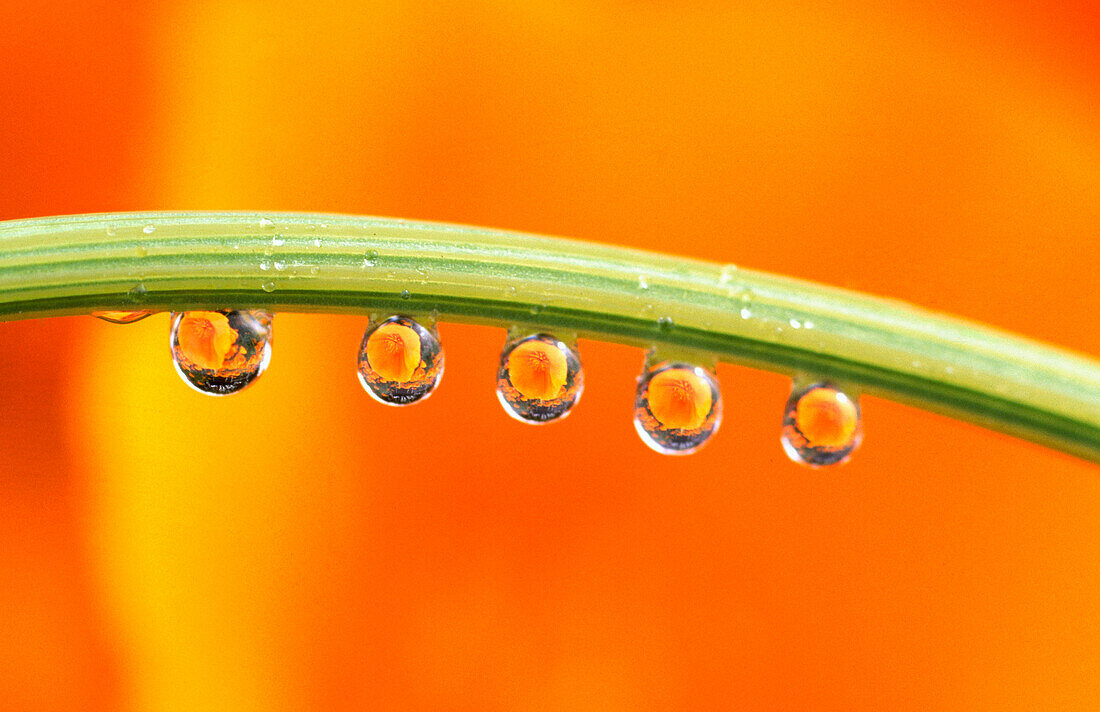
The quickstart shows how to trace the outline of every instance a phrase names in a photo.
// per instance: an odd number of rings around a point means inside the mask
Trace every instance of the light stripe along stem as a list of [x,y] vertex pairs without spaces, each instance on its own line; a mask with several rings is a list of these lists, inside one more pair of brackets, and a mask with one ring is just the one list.
[[645,347],[713,355],[720,360],[796,375],[825,378],[848,388],[947,414],[1100,462],[1100,362],[1012,335],[888,300],[735,267],[617,247],[458,225],[327,214],[178,212],[68,216],[0,222],[0,320],[88,313],[93,310],[254,308],[303,312],[436,314],[440,320],[534,328]]

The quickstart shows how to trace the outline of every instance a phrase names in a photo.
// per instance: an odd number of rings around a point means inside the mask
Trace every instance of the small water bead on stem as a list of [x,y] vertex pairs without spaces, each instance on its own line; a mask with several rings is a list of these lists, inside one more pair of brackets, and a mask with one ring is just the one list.
[[781,440],[784,450],[793,462],[814,467],[835,465],[846,462],[862,441],[862,426],[858,398],[851,397],[828,382],[816,382],[809,385],[796,383],[792,387],[792,392],[785,409]]
[[583,370],[579,356],[575,349],[551,334],[539,333],[509,340],[502,351],[497,378],[497,395],[506,412],[521,422],[540,424],[565,418],[579,400],[584,386]]
[[153,310],[125,311],[114,311],[106,310],[104,311],[93,311],[92,316],[111,323],[120,324],[130,324],[141,320],[153,314]]
[[718,381],[712,371],[693,364],[671,361],[662,361],[647,367],[638,380],[634,412],[635,427],[643,442],[660,454],[690,454],[705,444],[718,429],[722,418],[722,403]]
[[273,314],[262,310],[218,310],[181,312],[173,314],[170,336],[170,345],[175,368],[186,383],[201,393],[217,396],[229,395],[240,391],[255,381],[267,369],[271,356]]
[[368,327],[361,343],[358,359],[358,377],[367,393],[379,402],[393,406],[407,405],[426,399],[434,390],[442,377],[444,362],[444,352],[435,327],[428,328],[413,319],[402,316],[392,316]]

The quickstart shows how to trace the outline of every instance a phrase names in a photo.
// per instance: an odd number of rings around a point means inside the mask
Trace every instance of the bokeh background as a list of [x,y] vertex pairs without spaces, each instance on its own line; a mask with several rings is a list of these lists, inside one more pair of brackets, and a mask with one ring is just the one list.
[[[364,319],[280,314],[271,369],[255,387],[232,399],[207,399],[182,385],[168,362],[166,315],[123,328],[81,317],[0,326],[0,710],[1097,710],[1100,701],[1100,469],[1042,448],[876,399],[864,398],[867,441],[847,467],[815,473],[787,463],[777,438],[788,381],[771,373],[720,367],[728,417],[713,443],[692,458],[660,458],[637,441],[629,417],[639,351],[582,341],[589,390],[571,419],[547,428],[524,427],[501,413],[491,387],[503,330],[443,324],[448,373],[431,401],[403,410],[382,408],[361,392],[353,365]],[[988,1],[845,4],[609,1],[301,3],[237,0],[18,2],[0,2],[0,218],[139,209],[271,209],[333,211],[455,221],[620,243],[775,271],[916,302],[1096,355],[1100,253],[1100,26],[1094,4]]]

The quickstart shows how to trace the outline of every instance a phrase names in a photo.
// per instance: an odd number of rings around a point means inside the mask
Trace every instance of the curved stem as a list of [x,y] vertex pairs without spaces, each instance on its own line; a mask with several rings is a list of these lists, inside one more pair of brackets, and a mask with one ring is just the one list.
[[324,214],[134,213],[46,218],[0,222],[0,320],[84,313],[99,309],[265,308],[274,310],[355,313],[436,313],[440,319],[507,326],[515,324],[633,345],[714,355],[721,360],[797,375],[826,378],[855,389],[964,419],[1100,462],[1100,363],[1025,339],[895,302],[734,267],[616,247],[455,225]]

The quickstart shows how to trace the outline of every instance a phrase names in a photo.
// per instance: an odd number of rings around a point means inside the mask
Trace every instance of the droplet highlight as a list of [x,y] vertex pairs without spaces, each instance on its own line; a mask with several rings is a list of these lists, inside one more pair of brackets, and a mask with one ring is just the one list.
[[808,385],[794,384],[784,412],[781,441],[785,451],[792,461],[813,467],[836,465],[846,462],[862,442],[862,426],[858,398],[853,398],[827,382],[819,382]]
[[267,369],[271,356],[272,328],[273,314],[262,310],[182,311],[173,315],[170,337],[171,352],[176,370],[186,383],[197,391],[210,395],[221,396],[238,392],[254,382]]
[[740,295],[738,300],[740,305],[739,313],[742,319],[749,319],[753,317],[752,304],[753,296],[751,292],[745,289]]
[[722,419],[722,403],[718,381],[712,371],[696,365],[679,362],[663,361],[650,366],[639,376],[634,409],[634,421],[637,432],[647,446],[661,454],[689,454],[702,447],[717,430]]
[[93,311],[92,316],[111,323],[120,324],[129,324],[137,322],[153,314],[153,310],[140,310],[138,311]]
[[506,412],[521,422],[540,424],[562,419],[567,416],[578,401],[583,391],[583,370],[579,356],[573,348],[550,334],[540,333],[509,340],[502,351],[497,379],[497,395]]
[[400,316],[393,316],[368,327],[361,343],[358,360],[358,377],[365,390],[376,400],[387,405],[407,405],[426,399],[436,388],[442,376],[444,363],[444,352],[436,330],[427,328],[411,318]]
[[135,303],[141,303],[145,301],[147,297],[147,289],[143,283],[138,283],[129,290],[128,291],[126,297],[128,302]]

